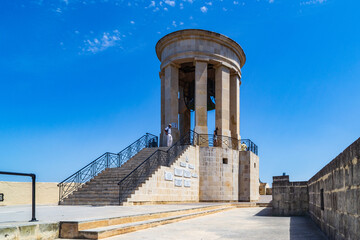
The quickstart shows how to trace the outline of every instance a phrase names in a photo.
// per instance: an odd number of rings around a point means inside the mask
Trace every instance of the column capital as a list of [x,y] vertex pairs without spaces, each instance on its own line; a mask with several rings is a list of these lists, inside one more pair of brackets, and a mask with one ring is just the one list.
[[161,71],[165,71],[163,70],[169,66],[171,66],[175,68],[180,69],[181,65],[174,62],[171,62],[167,63],[168,64],[162,66],[161,69]]

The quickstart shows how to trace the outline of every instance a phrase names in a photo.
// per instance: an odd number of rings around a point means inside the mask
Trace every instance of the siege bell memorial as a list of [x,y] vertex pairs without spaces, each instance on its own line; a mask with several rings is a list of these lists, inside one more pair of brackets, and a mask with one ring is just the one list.
[[[160,61],[161,101],[161,131],[159,145],[157,136],[148,134],[131,145],[129,149],[124,150],[117,154],[106,153],[88,170],[82,170],[60,183],[60,205],[124,205],[187,202],[218,202],[257,201],[259,197],[259,161],[256,145],[249,140],[240,139],[240,98],[241,70],[246,60],[244,52],[240,45],[228,37],[211,31],[191,29],[172,32],[160,39],[156,45],[156,54]],[[167,147],[164,130],[170,123],[172,127],[173,146]],[[215,126],[208,126],[208,111],[215,111]],[[208,134],[208,130],[218,128],[217,134]],[[192,116],[194,116],[194,126],[191,130]]]

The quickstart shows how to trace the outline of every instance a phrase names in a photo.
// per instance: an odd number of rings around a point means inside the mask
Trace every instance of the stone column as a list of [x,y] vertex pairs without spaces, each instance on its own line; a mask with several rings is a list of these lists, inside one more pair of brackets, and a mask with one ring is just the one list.
[[164,132],[165,126],[166,128],[165,117],[165,78],[164,71],[159,72],[159,74],[161,81],[161,124],[160,141],[160,146],[166,146],[166,136]]
[[[169,123],[173,124],[171,132],[172,130],[173,144],[179,139],[178,118],[179,108],[178,98],[179,78],[179,66],[174,64],[170,64],[165,67],[164,85],[165,85],[164,91],[165,99],[164,97],[165,124],[165,128]],[[161,130],[164,131],[164,129]]]
[[215,77],[215,87],[216,109],[215,115],[216,119],[216,126],[218,129],[218,135],[227,136],[231,136],[230,127],[230,98],[230,69],[222,65],[218,65],[216,68]]
[[[230,75],[230,125],[231,137],[240,140],[240,78],[238,74],[234,73]],[[239,149],[239,144],[233,143],[233,146]]]
[[180,87],[179,110],[179,124],[180,138],[184,136],[189,133],[190,129],[190,110],[186,107],[184,99],[183,89],[181,88]]
[[[195,60],[195,131],[199,134],[208,134],[207,119],[207,69],[208,63],[205,61],[199,61]],[[206,136],[202,136],[205,137],[204,141],[200,141],[199,145],[208,145]]]

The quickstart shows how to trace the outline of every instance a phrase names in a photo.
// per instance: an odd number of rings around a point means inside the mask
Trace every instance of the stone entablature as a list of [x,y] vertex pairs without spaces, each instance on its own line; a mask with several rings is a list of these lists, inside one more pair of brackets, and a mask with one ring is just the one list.
[[221,64],[237,72],[241,77],[241,69],[245,63],[246,57],[244,52],[240,45],[228,37],[221,34],[205,30],[195,29],[189,29],[185,30],[182,30],[171,33],[159,40],[156,46],[156,52],[159,60],[162,62],[161,69],[165,68],[169,63],[178,63],[178,64],[190,61],[204,61],[217,64]]

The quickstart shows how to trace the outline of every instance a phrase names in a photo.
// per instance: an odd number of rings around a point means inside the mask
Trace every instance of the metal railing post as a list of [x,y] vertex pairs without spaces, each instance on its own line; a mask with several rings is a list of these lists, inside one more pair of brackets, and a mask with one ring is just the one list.
[[32,181],[32,219],[30,220],[31,222],[36,221],[37,221],[35,215],[35,205],[36,197],[35,199],[36,189],[36,176],[35,174],[31,174],[32,176],[31,175]]
[[11,172],[6,172],[0,171],[0,174],[7,175],[25,176],[31,177],[32,179],[32,217],[30,221],[31,222],[37,221],[35,215],[36,200],[35,196],[36,188],[36,175],[34,174],[23,173]]
[[109,166],[109,152],[107,152],[106,155],[106,168],[110,167]]

